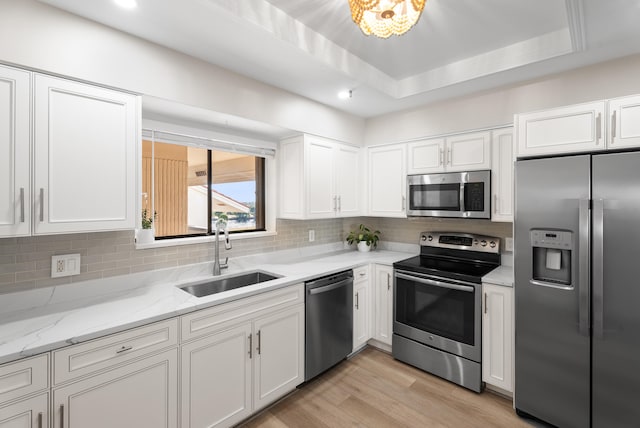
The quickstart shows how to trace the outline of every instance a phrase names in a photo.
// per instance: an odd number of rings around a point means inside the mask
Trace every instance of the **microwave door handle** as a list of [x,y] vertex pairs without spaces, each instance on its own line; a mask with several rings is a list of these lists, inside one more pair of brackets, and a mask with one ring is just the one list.
[[465,203],[464,192],[465,188],[465,184],[466,183],[462,182],[460,184],[459,196],[460,212],[462,213],[466,212]]

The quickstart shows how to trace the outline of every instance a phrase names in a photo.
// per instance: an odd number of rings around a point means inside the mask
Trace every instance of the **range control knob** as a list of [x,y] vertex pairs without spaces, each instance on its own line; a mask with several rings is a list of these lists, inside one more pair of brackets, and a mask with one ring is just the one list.
[[489,245],[491,248],[495,248],[496,246],[496,245],[495,241],[491,241],[490,240]]
[[421,235],[421,239],[422,241],[426,241],[427,239],[426,235]]
[[486,247],[487,243],[486,240],[482,240],[480,243],[480,244],[482,247]]
[[427,241],[432,241],[433,240],[433,236],[429,235],[427,239],[429,240]]

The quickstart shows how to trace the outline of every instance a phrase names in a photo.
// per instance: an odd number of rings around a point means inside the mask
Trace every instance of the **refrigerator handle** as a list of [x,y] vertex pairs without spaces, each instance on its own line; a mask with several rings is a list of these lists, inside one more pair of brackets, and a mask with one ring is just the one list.
[[580,334],[586,336],[590,336],[590,300],[589,273],[590,269],[589,262],[590,247],[589,236],[589,199],[579,199],[579,220],[578,277],[579,318],[579,326]]
[[604,232],[604,199],[595,199],[593,202],[593,239],[594,243],[593,250],[593,303],[594,333],[596,338],[603,338],[604,326]]

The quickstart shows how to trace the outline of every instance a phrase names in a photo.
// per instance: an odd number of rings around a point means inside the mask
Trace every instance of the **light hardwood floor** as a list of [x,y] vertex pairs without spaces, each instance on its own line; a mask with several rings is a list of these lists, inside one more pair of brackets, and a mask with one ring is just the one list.
[[514,428],[531,426],[516,415],[509,400],[488,392],[477,394],[396,360],[384,352],[368,347],[357,355],[302,387],[288,397],[242,425],[246,428],[381,427],[451,428],[502,427]]

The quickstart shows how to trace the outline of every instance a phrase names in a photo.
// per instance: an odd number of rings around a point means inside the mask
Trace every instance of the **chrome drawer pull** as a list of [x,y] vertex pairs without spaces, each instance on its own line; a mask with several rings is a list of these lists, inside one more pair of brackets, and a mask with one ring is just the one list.
[[123,346],[117,351],[115,352],[118,354],[123,353],[128,351],[134,348],[131,346]]

